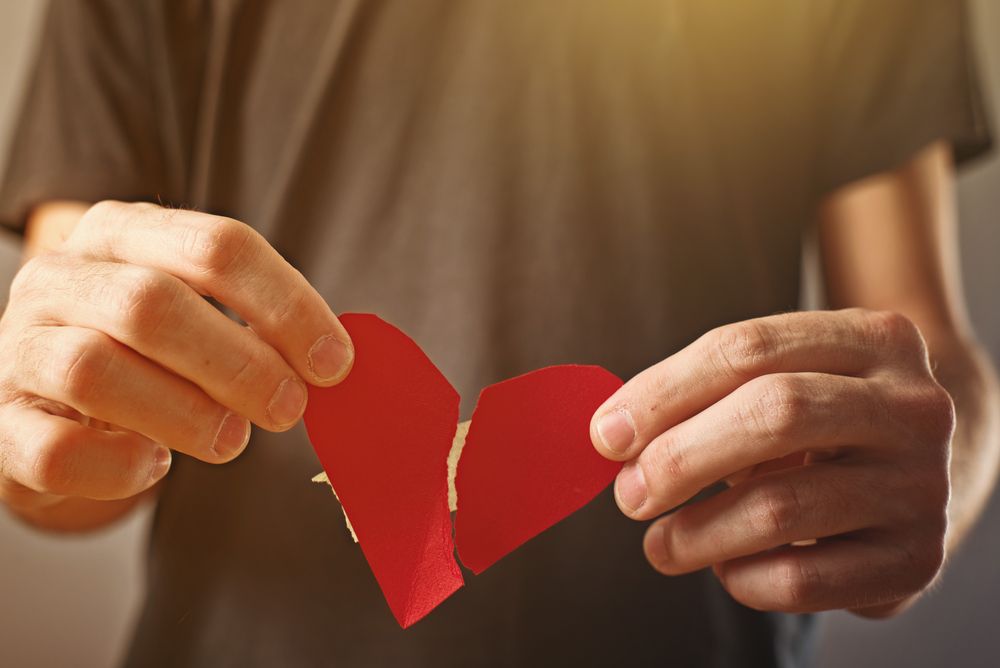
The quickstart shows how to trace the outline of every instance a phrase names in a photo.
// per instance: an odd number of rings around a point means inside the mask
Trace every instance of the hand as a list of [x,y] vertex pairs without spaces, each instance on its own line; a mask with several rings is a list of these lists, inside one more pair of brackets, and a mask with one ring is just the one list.
[[729,481],[730,488],[654,521],[646,533],[643,547],[648,561],[660,572],[674,576],[711,566],[724,587],[739,601],[755,609],[800,612],[847,608],[868,616],[884,616],[901,610],[936,577],[944,558],[949,492],[949,460],[955,413],[949,395],[933,378],[923,338],[910,320],[892,313],[851,310],[781,315],[720,327],[629,381],[596,412],[590,429],[596,449],[605,457],[627,462],[615,483],[616,500],[623,513],[636,520],[651,519],[669,511],[717,481]]
[[[31,259],[14,278],[9,304],[0,324],[0,500],[17,509],[32,510],[66,499],[126,500],[151,487],[169,471],[172,449],[211,463],[231,461],[247,446],[251,422],[271,431],[287,430],[298,421],[307,403],[305,382],[330,386],[345,376],[354,358],[349,336],[318,293],[253,229],[227,218],[142,204],[101,203],[89,209],[59,251]],[[208,294],[237,312],[251,327],[241,327],[202,297]]]

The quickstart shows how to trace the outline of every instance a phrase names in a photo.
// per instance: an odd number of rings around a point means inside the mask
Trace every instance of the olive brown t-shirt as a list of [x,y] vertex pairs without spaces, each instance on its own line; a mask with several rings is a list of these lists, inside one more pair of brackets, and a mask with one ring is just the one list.
[[[933,140],[949,140],[959,161],[983,151],[989,142],[975,82],[963,3],[947,0],[698,0],[53,0],[0,199],[0,221],[17,228],[33,205],[51,199],[155,201],[229,215],[257,228],[338,311],[374,312],[401,327],[419,343],[462,394],[462,419],[467,419],[481,387],[551,363],[597,363],[626,378],[670,354],[714,326],[798,307],[801,240],[820,197],[843,184],[897,166]],[[798,665],[807,655],[809,618],[756,612],[731,600],[708,570],[677,578],[659,575],[643,560],[643,524],[624,518],[608,493],[493,566],[408,631],[398,628],[328,489],[309,481],[321,469],[302,428],[282,434],[255,432],[247,452],[234,463],[214,467],[178,454],[159,501],[148,550],[148,592],[127,661],[135,666]]]

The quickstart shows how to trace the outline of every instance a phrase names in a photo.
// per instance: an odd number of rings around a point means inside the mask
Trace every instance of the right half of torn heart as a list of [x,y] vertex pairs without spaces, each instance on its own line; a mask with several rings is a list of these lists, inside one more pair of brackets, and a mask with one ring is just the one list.
[[602,458],[592,445],[588,428],[594,411],[623,384],[617,376],[598,366],[565,365],[545,368],[486,387],[480,395],[458,466],[456,485],[458,500],[455,538],[461,563],[478,575],[514,549],[584,506],[613,481],[623,464]]

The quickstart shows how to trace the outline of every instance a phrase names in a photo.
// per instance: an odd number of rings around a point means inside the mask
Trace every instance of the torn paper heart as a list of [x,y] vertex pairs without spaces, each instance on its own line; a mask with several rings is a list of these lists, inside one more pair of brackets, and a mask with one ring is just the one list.
[[412,339],[372,314],[346,314],[340,318],[355,342],[355,366],[340,386],[311,389],[305,420],[309,436],[397,622],[405,628],[424,616],[464,584],[455,559],[449,514],[449,473],[457,478],[456,538],[462,563],[478,574],[520,545],[585,505],[612,482],[622,465],[600,458],[589,442],[590,415],[623,383],[601,367],[571,365],[546,368],[488,387],[481,394],[471,422],[457,426],[459,396]]

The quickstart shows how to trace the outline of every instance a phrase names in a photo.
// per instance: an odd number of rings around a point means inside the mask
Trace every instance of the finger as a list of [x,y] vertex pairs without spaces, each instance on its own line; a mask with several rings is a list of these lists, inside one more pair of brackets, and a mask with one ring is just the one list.
[[744,385],[714,405],[668,430],[652,441],[633,462],[629,462],[618,476],[614,490],[620,509],[635,519],[648,519],[673,508],[712,484],[751,466],[799,452],[849,445],[886,447],[900,438],[877,390],[871,382],[858,378],[810,373],[766,375]]
[[816,612],[826,610],[882,606],[903,600],[924,589],[940,570],[944,552],[943,546],[928,543],[920,547],[902,542],[895,537],[887,536],[880,540],[868,540],[860,538],[831,539],[806,547],[788,547],[719,564],[714,569],[723,586],[736,600],[754,609],[795,613]]
[[81,262],[77,257],[52,257],[39,260],[36,270],[40,275],[33,289],[44,291],[44,298],[24,301],[38,304],[31,316],[37,321],[77,326],[102,331],[146,357],[196,384],[217,402],[267,429],[282,430],[292,427],[303,414],[307,396],[305,385],[281,355],[252,332],[226,317],[179,279],[159,270],[143,266],[103,262]]
[[67,245],[94,258],[153,267],[178,277],[204,294],[211,295],[237,312],[265,342],[274,347],[301,376],[314,384],[330,385],[340,381],[348,372],[353,361],[353,347],[348,334],[323,299],[298,271],[282,258],[261,235],[248,226],[228,218],[189,211],[162,208],[154,205],[103,202],[90,209],[75,229]]
[[769,550],[796,542],[828,537],[863,529],[889,526],[916,513],[907,499],[892,473],[884,467],[823,462],[754,478],[707,499],[687,506],[653,523],[647,532],[644,541],[644,554],[657,571],[671,575],[691,572],[719,563]]
[[170,450],[135,433],[103,431],[90,428],[70,419],[51,415],[35,408],[7,409],[3,416],[4,437],[9,445],[8,455],[0,461],[0,473],[10,480],[42,494],[109,500],[129,498],[146,490],[166,475],[171,463]]
[[45,327],[28,330],[18,349],[21,391],[64,404],[85,415],[132,430],[168,447],[210,463],[230,461],[246,447],[251,428],[247,420],[219,405],[193,384],[168,372],[102,333],[88,329],[72,327]]
[[769,374],[810,371],[860,377],[888,361],[927,355],[919,331],[903,316],[852,309],[834,312],[802,312],[751,320],[712,330],[682,350],[631,379],[597,410],[591,424],[591,436],[595,446],[603,456],[616,460],[632,459],[654,438],[665,430],[716,402],[753,378]]

